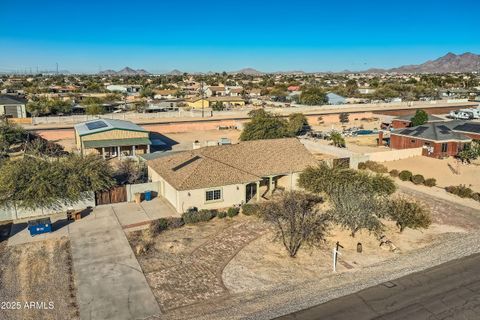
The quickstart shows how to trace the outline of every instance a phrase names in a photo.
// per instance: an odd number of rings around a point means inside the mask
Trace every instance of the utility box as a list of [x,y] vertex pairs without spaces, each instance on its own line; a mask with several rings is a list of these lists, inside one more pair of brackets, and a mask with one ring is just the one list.
[[30,233],[31,236],[33,236],[45,233],[51,233],[52,231],[52,224],[50,218],[44,218],[40,219],[32,220],[28,221],[28,229]]

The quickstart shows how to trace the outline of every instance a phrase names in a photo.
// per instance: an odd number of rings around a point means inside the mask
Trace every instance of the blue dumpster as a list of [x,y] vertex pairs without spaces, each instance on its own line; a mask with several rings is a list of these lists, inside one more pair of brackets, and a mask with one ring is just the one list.
[[145,191],[145,198],[144,196],[145,201],[150,201],[152,198],[152,191]]
[[31,236],[39,235],[40,234],[52,232],[52,224],[50,218],[42,218],[44,219],[40,219],[32,220],[28,221],[28,229],[30,233]]

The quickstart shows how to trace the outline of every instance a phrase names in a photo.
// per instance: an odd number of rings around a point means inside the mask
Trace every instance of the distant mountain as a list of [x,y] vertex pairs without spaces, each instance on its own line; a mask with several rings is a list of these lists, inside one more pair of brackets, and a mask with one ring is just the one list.
[[150,73],[143,69],[139,69],[135,70],[129,67],[125,67],[119,71],[115,71],[110,69],[102,71],[99,72],[100,75],[146,75],[150,74]]
[[449,53],[435,60],[430,60],[424,63],[416,65],[408,65],[390,69],[370,69],[363,72],[368,73],[383,73],[387,72],[396,73],[439,73],[462,72],[469,72],[480,71],[480,55],[479,55],[468,52],[457,55],[453,53]]
[[240,70],[232,72],[231,73],[241,74],[252,75],[263,75],[264,73],[252,68],[245,68]]
[[167,73],[168,75],[172,75],[177,76],[183,75],[183,74],[180,70],[176,69],[173,70]]

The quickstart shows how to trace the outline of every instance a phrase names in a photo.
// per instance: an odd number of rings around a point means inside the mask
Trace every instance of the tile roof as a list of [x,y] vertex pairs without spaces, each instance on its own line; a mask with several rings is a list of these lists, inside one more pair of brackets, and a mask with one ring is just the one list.
[[[80,136],[95,133],[116,129],[134,131],[145,132],[149,132],[143,128],[132,122],[128,121],[113,119],[109,119],[99,118],[101,119],[96,119],[80,123],[74,126],[75,130],[79,133]],[[89,128],[90,124],[94,123],[99,122],[103,124],[95,129]]]
[[248,141],[235,144],[201,148],[196,150],[180,152],[170,155],[147,161],[148,166],[160,175],[177,190],[188,190],[259,181],[264,177],[303,171],[306,167],[317,164],[316,160],[296,138],[289,138],[285,139],[279,139]]

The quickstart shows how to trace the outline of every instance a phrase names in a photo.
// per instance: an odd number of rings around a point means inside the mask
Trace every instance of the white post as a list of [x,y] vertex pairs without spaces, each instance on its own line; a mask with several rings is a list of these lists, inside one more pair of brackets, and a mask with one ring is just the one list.
[[132,155],[135,156],[136,154],[135,144],[134,146],[133,144],[132,149]]
[[121,152],[121,150],[120,146],[117,146],[117,157],[120,158]]
[[333,249],[333,272],[336,272],[336,268],[337,256],[337,251],[335,247]]
[[147,145],[147,153],[150,153],[150,145]]
[[106,148],[102,147],[102,156],[104,160],[105,158],[105,149]]

